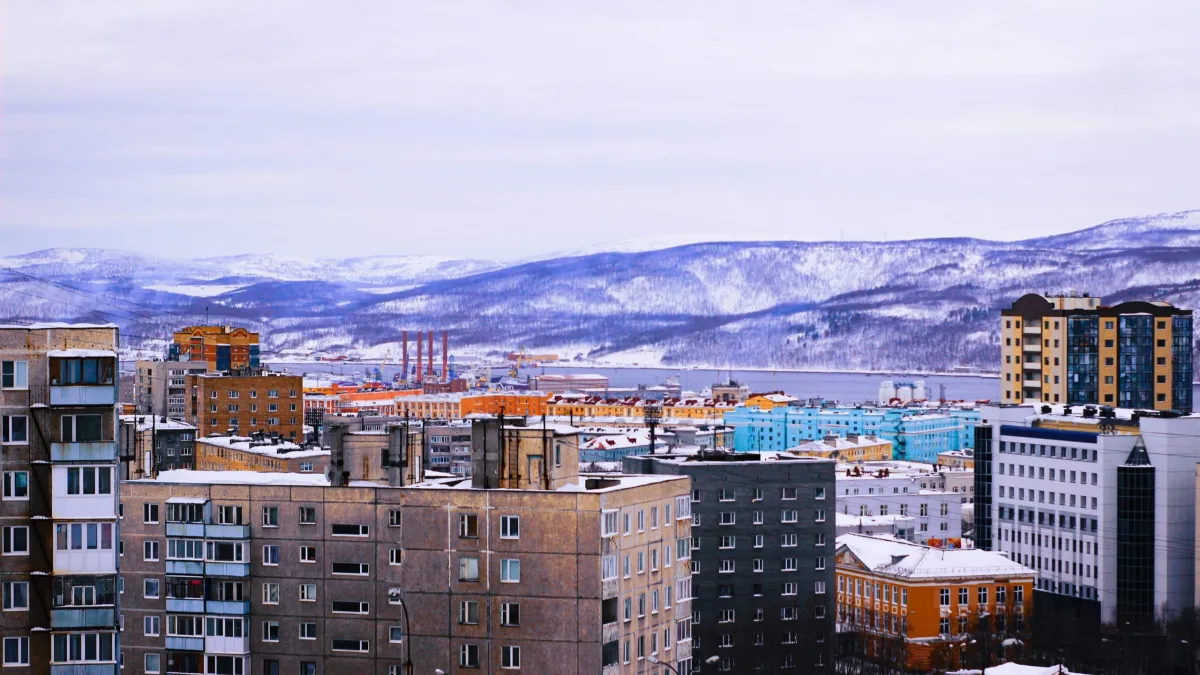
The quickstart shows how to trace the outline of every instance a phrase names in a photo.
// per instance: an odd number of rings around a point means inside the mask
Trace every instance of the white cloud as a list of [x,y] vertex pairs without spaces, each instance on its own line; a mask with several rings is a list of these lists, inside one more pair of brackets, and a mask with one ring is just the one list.
[[[48,1],[5,4],[0,25],[0,228],[10,253],[50,245],[120,246],[153,251],[185,242],[198,255],[273,249],[285,255],[411,253],[518,258],[636,237],[694,238],[698,232],[801,239],[949,236],[1026,237],[1087,226],[1109,218],[1190,208],[1196,176],[1199,47],[1191,35],[1200,7],[1190,2],[819,2],[815,3],[611,2],[342,3],[234,2],[89,3]],[[208,238],[177,235],[209,227]]]

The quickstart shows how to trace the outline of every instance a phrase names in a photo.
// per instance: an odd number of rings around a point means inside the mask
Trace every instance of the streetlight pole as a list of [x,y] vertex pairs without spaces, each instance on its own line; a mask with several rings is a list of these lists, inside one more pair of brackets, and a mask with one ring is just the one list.
[[398,588],[390,588],[388,594],[390,600],[396,600],[400,605],[402,612],[404,624],[404,640],[405,658],[403,664],[403,675],[413,675],[413,663],[411,659],[411,635],[409,623],[409,617],[406,605],[402,597],[402,591]]

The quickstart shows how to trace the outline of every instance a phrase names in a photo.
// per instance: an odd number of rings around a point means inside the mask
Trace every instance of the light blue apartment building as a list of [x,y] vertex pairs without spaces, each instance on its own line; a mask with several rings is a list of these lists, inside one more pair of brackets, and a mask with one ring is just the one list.
[[734,449],[739,452],[780,451],[806,441],[819,439],[831,434],[845,437],[850,434],[873,435],[892,442],[894,459],[934,463],[939,452],[973,447],[974,429],[980,418],[978,410],[950,409],[924,409],[859,407],[780,407],[767,411],[754,407],[740,406],[724,415],[724,423],[734,426]]

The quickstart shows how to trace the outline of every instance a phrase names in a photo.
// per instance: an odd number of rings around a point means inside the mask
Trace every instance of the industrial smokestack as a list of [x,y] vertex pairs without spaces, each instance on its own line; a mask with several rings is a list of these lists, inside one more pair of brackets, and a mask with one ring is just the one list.
[[405,381],[407,381],[409,377],[408,331],[404,330],[402,333],[402,376]]
[[418,385],[423,381],[423,335],[421,331],[418,331],[416,342],[417,347],[416,362],[415,380]]
[[428,352],[427,375],[433,376],[434,372],[433,362],[434,356],[434,333],[432,330],[427,332],[428,338]]
[[449,382],[448,357],[448,331],[442,331],[442,381]]

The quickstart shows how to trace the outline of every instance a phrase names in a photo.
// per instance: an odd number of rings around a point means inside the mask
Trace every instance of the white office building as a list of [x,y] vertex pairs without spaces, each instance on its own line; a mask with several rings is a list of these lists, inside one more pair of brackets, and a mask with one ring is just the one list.
[[983,407],[976,439],[976,542],[979,547],[1008,553],[1013,559],[1039,571],[1039,602],[1064,604],[1105,622],[1146,620],[1164,608],[1169,611],[1192,606],[1195,599],[1196,464],[1200,459],[1200,417],[1139,416],[1128,411],[1084,411],[1082,407],[1016,405]]

